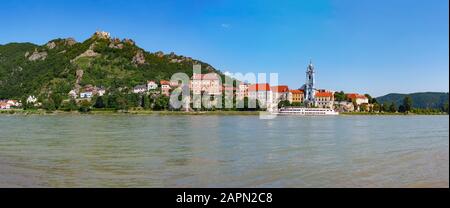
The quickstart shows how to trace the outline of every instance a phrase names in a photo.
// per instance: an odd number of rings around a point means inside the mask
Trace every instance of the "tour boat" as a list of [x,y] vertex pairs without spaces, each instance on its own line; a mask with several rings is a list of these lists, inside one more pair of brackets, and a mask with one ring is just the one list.
[[295,115],[314,116],[323,116],[334,115],[338,115],[340,114],[332,109],[326,108],[315,108],[295,107],[284,107],[279,109],[278,110],[278,111],[273,113],[280,115]]

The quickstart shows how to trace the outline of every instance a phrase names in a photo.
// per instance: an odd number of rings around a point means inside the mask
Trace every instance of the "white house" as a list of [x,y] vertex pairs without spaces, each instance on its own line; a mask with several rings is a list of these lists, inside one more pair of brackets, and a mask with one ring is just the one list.
[[166,96],[170,96],[170,91],[171,89],[170,82],[165,80],[162,80],[160,81],[162,94]]
[[258,100],[262,108],[270,107],[272,104],[272,95],[270,85],[266,83],[262,84],[258,84],[250,85],[248,88],[248,96],[249,98]]
[[138,85],[133,88],[133,93],[143,93],[147,91],[147,85]]
[[81,92],[80,94],[80,98],[91,98],[93,96],[93,92],[91,91],[84,91],[86,92]]
[[106,90],[102,87],[98,88],[96,88],[96,94],[99,96],[103,96],[106,92]]
[[242,99],[246,97],[248,97],[248,86],[249,88],[248,84],[244,83],[240,83],[242,84],[239,84],[238,88],[237,97],[238,99]]
[[368,98],[364,95],[362,95],[355,93],[349,93],[351,94],[346,94],[348,100],[352,100],[351,101],[356,103],[358,106],[362,104],[368,104],[369,102]]
[[155,81],[151,80],[147,82],[147,89],[148,91],[157,89],[158,87],[158,85]]
[[27,103],[28,103],[32,104],[37,102],[37,98],[35,96],[31,95],[27,98]]
[[6,103],[10,105],[12,108],[12,106],[17,107],[21,106],[20,105],[20,101],[19,103],[17,100],[8,100]]

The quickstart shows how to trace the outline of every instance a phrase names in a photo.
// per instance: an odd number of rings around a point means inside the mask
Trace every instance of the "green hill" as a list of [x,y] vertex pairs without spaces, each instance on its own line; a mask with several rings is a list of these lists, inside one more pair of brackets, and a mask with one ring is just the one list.
[[425,108],[433,109],[442,109],[445,104],[448,104],[449,100],[449,93],[439,92],[418,92],[420,93],[404,94],[392,93],[384,96],[378,97],[376,98],[378,102],[382,104],[385,103],[389,103],[394,102],[398,106],[402,105],[403,104],[403,100],[406,96],[410,96],[412,98],[413,104],[413,108],[427,109]]
[[37,45],[30,43],[12,43],[0,46],[0,98],[22,98],[31,94],[44,97],[52,93],[56,93],[66,96],[70,90],[80,88],[87,85],[102,86],[109,88],[131,88],[136,85],[143,84],[148,80],[169,79],[175,72],[183,72],[191,76],[193,64],[202,64],[202,73],[215,72],[224,75],[207,63],[187,57],[174,54],[164,54],[160,52],[147,52],[140,48],[130,39],[121,40],[109,37],[109,34],[96,32],[92,37],[82,42],[77,42],[72,38],[51,40],[46,45]]

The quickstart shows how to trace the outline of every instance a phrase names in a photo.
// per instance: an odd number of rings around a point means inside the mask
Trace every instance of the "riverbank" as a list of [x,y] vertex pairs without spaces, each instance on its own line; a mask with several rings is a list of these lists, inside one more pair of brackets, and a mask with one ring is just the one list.
[[437,112],[411,113],[403,113],[395,112],[397,113],[387,112],[377,112],[379,113],[371,112],[343,112],[339,114],[342,115],[375,115],[373,116],[382,115],[389,115],[406,116],[423,115],[449,115],[449,114],[442,112]]
[[[167,115],[222,115],[226,116],[239,115],[239,116],[246,115],[250,116],[259,115],[260,111],[193,111],[189,112],[181,111],[163,111],[141,110],[137,110],[119,111],[111,109],[95,109],[88,112],[70,111],[48,111],[41,109],[24,110],[20,109],[12,109],[8,110],[0,110],[0,115],[10,115],[14,114],[23,115],[162,115],[160,116]],[[407,113],[400,113],[382,112],[378,113],[370,112],[342,112],[339,114],[344,116],[353,115],[380,116],[390,115],[397,116],[404,116],[427,115],[449,115],[446,113],[441,112]]]
[[27,110],[17,109],[11,110],[0,110],[0,115],[11,115],[15,114],[20,115],[162,115],[160,116],[169,115],[219,115],[228,116],[237,115],[241,116],[246,115],[250,116],[251,115],[259,115],[259,111],[194,111],[190,112],[178,111],[162,111],[140,110],[117,111],[115,110],[92,110],[88,112],[68,111],[48,111],[40,109]]

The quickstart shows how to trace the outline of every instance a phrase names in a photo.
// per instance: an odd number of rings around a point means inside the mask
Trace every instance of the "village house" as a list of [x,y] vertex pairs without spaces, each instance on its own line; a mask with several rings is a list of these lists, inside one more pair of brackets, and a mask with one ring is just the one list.
[[94,95],[100,96],[104,96],[106,92],[106,89],[103,87],[95,87],[94,90]]
[[33,104],[37,102],[37,98],[35,96],[31,95],[27,98],[27,101],[26,102],[30,104]]
[[356,103],[357,106],[358,104],[358,106],[362,104],[368,104],[369,102],[368,98],[364,95],[362,95],[355,93],[348,93],[350,94],[346,94],[347,99],[352,102]]
[[138,85],[133,88],[133,93],[138,94],[140,94],[146,92],[148,88],[147,85]]
[[147,91],[154,90],[158,88],[158,86],[156,82],[152,80],[148,80],[150,81],[147,81]]
[[19,101],[15,100],[8,100],[5,102],[11,106],[9,107],[20,107],[21,103]]
[[211,73],[207,74],[195,74],[192,76],[191,83],[191,87],[193,94],[198,94],[207,93],[210,95],[220,95],[222,89],[220,77],[216,74],[214,73]]
[[11,105],[6,102],[2,101],[0,101],[0,109],[4,110],[12,108],[11,107]]
[[166,96],[170,96],[170,91],[171,89],[170,82],[166,80],[160,80],[161,90],[161,94]]
[[288,86],[284,85],[280,85],[282,86],[273,86],[271,87],[272,97],[274,103],[278,103],[279,101],[283,101],[287,100],[289,92],[289,90]]
[[[369,104],[369,100],[368,99],[365,95],[361,95],[356,93],[348,93],[350,94],[346,94],[347,100],[352,103],[354,103],[354,110],[360,110],[362,105],[367,105]],[[363,110],[367,110],[369,109],[365,109]]]
[[355,109],[355,107],[352,102],[348,101],[335,101],[335,110],[339,111],[340,112],[353,112]]
[[91,91],[82,91],[84,92],[80,92],[80,98],[86,99],[91,98],[92,98],[93,94],[93,92]]
[[250,86],[246,83],[240,83],[238,86],[237,94],[237,98],[241,100],[245,98],[246,97],[248,97],[248,86]]
[[304,101],[304,91],[302,90],[290,90],[288,94],[288,99],[289,103],[303,103]]
[[330,91],[320,90],[315,93],[315,106],[321,108],[333,108],[334,102],[334,93]]
[[272,95],[270,85],[266,83],[261,83],[263,84],[254,84],[249,86],[248,89],[248,96],[249,98],[258,100],[262,107],[266,107],[271,105],[272,103]]

